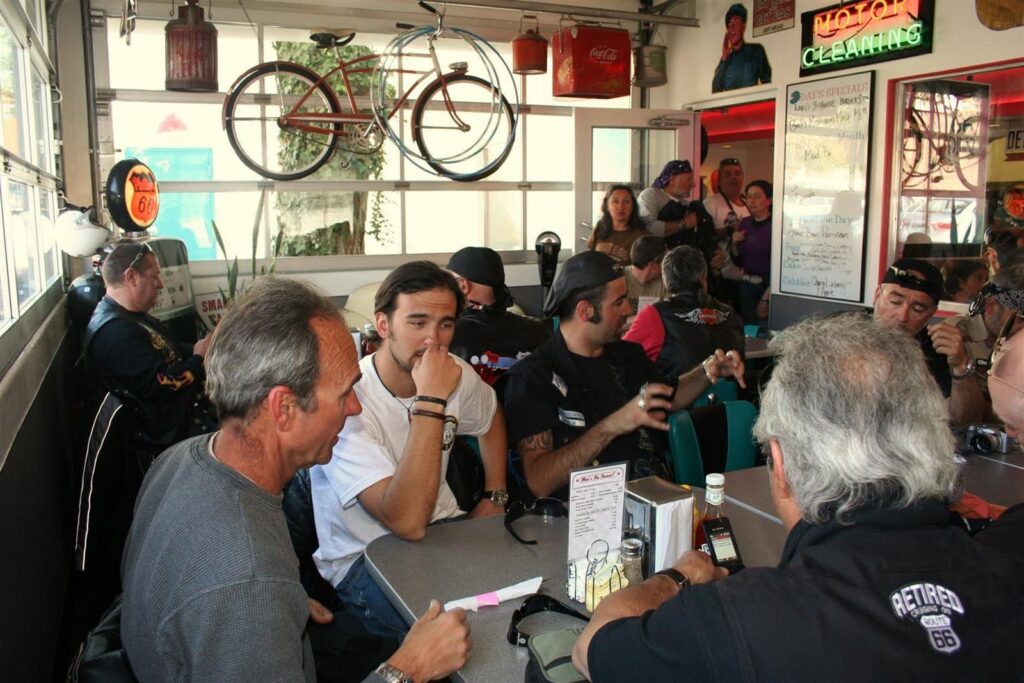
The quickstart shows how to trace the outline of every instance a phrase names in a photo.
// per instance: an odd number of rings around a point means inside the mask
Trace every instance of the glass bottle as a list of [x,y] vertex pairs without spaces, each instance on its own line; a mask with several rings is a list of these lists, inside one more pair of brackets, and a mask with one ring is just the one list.
[[724,501],[724,494],[725,476],[719,472],[706,475],[705,484],[705,506],[696,526],[695,531],[693,549],[698,550],[709,551],[702,524],[703,521],[720,518],[726,516],[723,509]]
[[643,541],[635,538],[627,538],[622,542],[620,559],[623,566],[623,572],[630,586],[637,585],[644,580],[642,562],[643,550]]

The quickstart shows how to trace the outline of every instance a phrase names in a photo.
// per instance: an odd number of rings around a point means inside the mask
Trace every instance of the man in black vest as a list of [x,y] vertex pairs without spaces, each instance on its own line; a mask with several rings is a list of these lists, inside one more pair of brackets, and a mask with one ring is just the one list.
[[505,273],[500,256],[492,249],[485,247],[466,247],[454,253],[446,268],[453,273],[466,299],[466,307],[456,323],[455,330],[449,350],[472,365],[485,381],[493,385],[521,356],[531,352],[550,338],[552,329],[549,323],[513,313],[506,310],[515,302],[505,282]]
[[736,376],[742,383],[743,361],[737,352],[717,349],[704,362],[685,374],[666,380],[637,344],[616,340],[632,310],[628,302],[626,280],[611,258],[601,252],[585,251],[565,261],[543,307],[546,316],[559,315],[561,324],[550,341],[516,364],[508,375],[504,398],[510,442],[515,444],[522,463],[526,483],[533,495],[567,497],[570,471],[591,464],[629,460],[631,478],[667,473],[663,460],[666,449],[667,413],[690,404],[708,385],[723,376]]
[[953,424],[965,424],[978,420],[983,412],[984,402],[980,381],[965,347],[963,334],[952,321],[929,324],[945,291],[941,273],[927,261],[911,258],[902,258],[895,261],[886,271],[875,293],[873,317],[879,324],[897,328],[916,339],[924,354],[927,365],[944,396],[949,397],[948,414]]
[[789,533],[778,568],[752,567],[730,578],[699,551],[687,551],[673,567],[605,598],[575,645],[574,664],[592,681],[644,680],[793,681],[854,680],[1019,680],[1024,661],[1017,634],[1024,628],[1024,559],[979,544],[952,522],[948,507],[960,490],[952,433],[941,419],[943,399],[924,363],[920,349],[909,336],[854,313],[806,321],[785,330],[772,344],[778,363],[763,395],[754,437],[768,455],[768,481],[775,510]]
[[639,313],[623,339],[640,344],[648,357],[666,377],[677,376],[689,371],[717,349],[733,350],[742,355],[745,345],[743,322],[731,307],[710,297],[707,292],[707,264],[702,253],[690,246],[680,246],[667,253],[662,262],[662,275],[669,298],[655,303]]
[[114,393],[138,419],[137,447],[156,454],[189,435],[196,401],[202,396],[205,377],[203,362],[209,340],[201,339],[191,349],[177,341],[166,327],[148,313],[156,304],[159,293],[163,287],[158,260],[147,243],[141,242],[124,242],[116,246],[103,262],[102,273],[107,292],[94,311],[87,328],[84,346],[92,373],[103,388]]

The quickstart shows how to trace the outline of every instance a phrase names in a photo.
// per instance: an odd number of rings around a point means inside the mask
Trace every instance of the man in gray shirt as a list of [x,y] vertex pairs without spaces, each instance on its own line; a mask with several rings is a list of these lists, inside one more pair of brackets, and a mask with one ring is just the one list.
[[[362,410],[353,389],[360,376],[354,344],[336,309],[307,284],[264,276],[218,325],[207,358],[207,390],[221,417],[221,431],[180,442],[163,453],[150,470],[141,489],[122,564],[124,591],[121,634],[134,674],[142,681],[313,681],[317,678],[306,628],[308,618],[322,624],[332,620],[331,612],[307,597],[299,581],[298,563],[282,511],[282,488],[300,468],[328,462],[345,418]],[[412,628],[400,649],[368,677],[368,681],[429,680],[445,676],[464,665],[470,647],[464,611],[444,613],[436,600]]]

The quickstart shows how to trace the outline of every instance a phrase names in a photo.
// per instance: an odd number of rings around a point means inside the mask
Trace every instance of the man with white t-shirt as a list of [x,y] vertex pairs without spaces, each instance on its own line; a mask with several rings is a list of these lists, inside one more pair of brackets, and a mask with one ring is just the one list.
[[447,351],[464,298],[453,276],[432,262],[418,261],[399,266],[383,281],[375,299],[375,324],[382,341],[379,351],[360,360],[363,379],[355,388],[363,413],[350,417],[338,438],[330,463],[311,469],[311,482],[319,548],[313,557],[320,572],[335,587],[342,602],[357,615],[371,633],[387,637],[401,636],[408,628],[366,571],[363,551],[371,541],[389,532],[408,540],[421,540],[428,524],[463,515],[446,480],[448,460],[456,435],[478,436],[485,473],[485,495],[468,515],[473,517],[503,514],[507,499],[506,478],[507,441],[503,414],[492,389],[463,361]]

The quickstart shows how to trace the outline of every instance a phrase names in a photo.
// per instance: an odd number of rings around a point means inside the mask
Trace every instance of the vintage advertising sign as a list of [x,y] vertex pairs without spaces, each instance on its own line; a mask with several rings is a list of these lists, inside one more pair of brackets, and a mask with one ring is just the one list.
[[136,159],[126,159],[115,164],[108,176],[106,192],[107,198],[107,208],[111,216],[120,227],[129,232],[135,232],[145,230],[154,224],[159,211],[159,189],[155,174],[147,165]]
[[795,24],[795,0],[753,0],[752,35],[756,37],[787,29],[793,28]]
[[1024,160],[1024,128],[1015,128],[1007,131],[1005,151],[1007,161],[1011,161]]
[[802,27],[800,77],[932,52],[933,38],[934,0],[862,0],[858,2],[846,2],[803,13],[800,18]]

